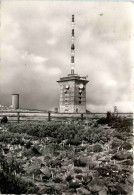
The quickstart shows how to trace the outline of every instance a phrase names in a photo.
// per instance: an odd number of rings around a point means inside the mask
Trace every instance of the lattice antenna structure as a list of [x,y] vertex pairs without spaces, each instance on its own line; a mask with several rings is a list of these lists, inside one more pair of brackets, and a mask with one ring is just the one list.
[[73,14],[72,17],[72,22],[71,20],[72,25],[71,34],[71,74],[74,74],[75,64],[75,46],[74,42],[75,38],[75,19]]

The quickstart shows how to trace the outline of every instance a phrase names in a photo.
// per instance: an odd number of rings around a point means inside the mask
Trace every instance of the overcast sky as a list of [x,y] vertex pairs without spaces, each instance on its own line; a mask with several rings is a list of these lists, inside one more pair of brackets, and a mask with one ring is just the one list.
[[71,15],[75,14],[75,27],[76,63],[75,72],[82,76],[88,75],[90,81],[87,85],[87,109],[93,112],[104,112],[108,110],[113,110],[113,106],[117,106],[120,112],[128,112],[132,110],[132,36],[134,33],[133,17],[132,13],[134,12],[132,2],[86,2],[48,1],[2,1],[1,10],[1,51],[0,74],[0,104],[5,105],[11,105],[11,93],[20,93],[20,107],[24,108],[51,109],[58,107],[59,95],[59,86],[56,81],[61,77],[66,76],[70,71]]

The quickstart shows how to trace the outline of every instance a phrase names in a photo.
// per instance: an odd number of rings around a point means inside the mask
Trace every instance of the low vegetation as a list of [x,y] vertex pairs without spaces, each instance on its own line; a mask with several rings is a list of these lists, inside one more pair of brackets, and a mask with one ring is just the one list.
[[9,123],[2,125],[2,129],[0,132],[0,151],[1,155],[0,160],[0,188],[2,194],[64,194],[77,194],[82,195],[86,194],[93,195],[113,195],[117,194],[119,195],[132,194],[132,187],[133,183],[132,176],[132,167],[133,163],[132,150],[132,121],[108,115],[107,118],[103,118],[95,120],[59,122],[36,122],[30,123],[26,122],[18,123]]

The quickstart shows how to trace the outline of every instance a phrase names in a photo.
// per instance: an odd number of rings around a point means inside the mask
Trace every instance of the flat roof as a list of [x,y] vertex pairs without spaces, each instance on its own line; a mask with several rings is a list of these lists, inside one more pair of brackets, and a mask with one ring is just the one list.
[[69,75],[65,77],[61,77],[60,80],[56,81],[59,82],[61,82],[74,80],[81,81],[87,83],[90,81],[86,80],[86,77],[80,77],[79,75],[75,74],[69,74]]

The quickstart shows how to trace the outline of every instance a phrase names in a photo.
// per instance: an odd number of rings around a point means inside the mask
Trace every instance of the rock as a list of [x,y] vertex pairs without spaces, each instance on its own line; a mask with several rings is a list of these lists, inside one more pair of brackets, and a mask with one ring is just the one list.
[[110,161],[110,157],[106,156],[99,158],[98,161],[107,162],[108,162]]
[[44,177],[43,175],[43,179],[48,179],[52,177],[51,171],[50,171],[48,167],[44,167],[44,165],[40,170],[42,174],[43,172]]
[[61,154],[57,156],[55,160],[61,161],[62,159],[62,158]]
[[111,158],[112,161],[113,159],[121,161],[122,160],[131,159],[132,160],[133,159],[132,155],[128,153],[121,152],[119,153],[115,153]]
[[84,188],[77,188],[77,191],[78,195],[90,195],[92,193],[90,191]]
[[69,186],[69,188],[79,188],[80,186],[79,182],[75,181],[70,181]]
[[59,177],[55,177],[54,179],[53,177],[53,181],[56,183],[58,183],[62,182],[63,179]]
[[97,163],[93,161],[89,161],[88,167],[89,165],[89,170],[93,170],[96,166],[97,167],[98,164]]
[[76,195],[76,189],[74,188],[70,188],[66,191],[64,192],[66,193],[62,195],[66,195],[67,193],[67,195],[71,195],[75,193]]
[[99,191],[99,195],[107,195],[107,191],[104,189],[103,189]]
[[83,184],[86,185],[91,182],[93,178],[91,174],[90,173],[88,174],[83,176]]
[[56,167],[58,167],[56,166],[61,167],[61,160],[56,160],[58,159],[51,161],[51,164],[52,168]]
[[95,193],[93,192],[98,192],[107,188],[105,187],[103,179],[95,179],[91,181],[88,185],[88,189],[92,192]]
[[93,192],[98,192],[103,189],[102,186],[98,185],[99,184],[94,184],[92,187],[90,183],[88,186],[90,191]]
[[74,150],[77,152],[83,151],[87,148],[84,146],[79,146]]
[[114,187],[109,188],[110,192],[110,194],[115,195],[116,194],[120,194],[127,195],[128,194],[123,188],[123,187],[118,184],[117,186],[112,186]]

